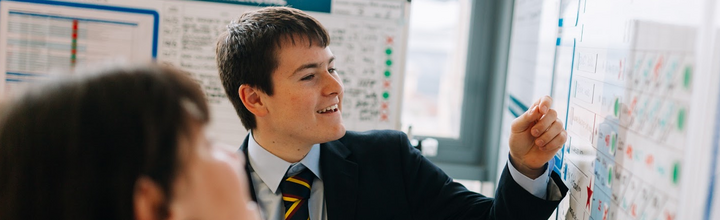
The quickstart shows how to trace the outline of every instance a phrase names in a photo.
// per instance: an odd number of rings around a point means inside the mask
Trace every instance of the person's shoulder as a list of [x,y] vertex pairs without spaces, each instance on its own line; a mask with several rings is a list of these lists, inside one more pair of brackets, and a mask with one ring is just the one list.
[[407,140],[407,136],[404,132],[395,130],[371,130],[367,131],[347,131],[345,135],[339,140],[342,142],[353,142],[357,141],[368,142],[372,143],[373,142],[381,142],[383,143],[395,141],[403,141]]
[[375,160],[382,157],[398,158],[401,153],[409,148],[409,141],[406,134],[401,131],[393,130],[371,130],[369,131],[364,131],[360,132],[356,131],[347,131],[345,135],[338,140],[358,157],[361,158],[371,159]]

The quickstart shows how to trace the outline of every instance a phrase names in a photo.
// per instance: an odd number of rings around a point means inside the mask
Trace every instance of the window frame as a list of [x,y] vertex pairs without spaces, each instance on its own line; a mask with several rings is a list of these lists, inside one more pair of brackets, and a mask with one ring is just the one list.
[[427,158],[445,171],[450,177],[457,179],[488,181],[495,181],[499,147],[501,134],[502,110],[509,50],[513,1],[471,1],[471,7],[469,34],[463,101],[461,113],[460,138],[450,138],[416,135],[415,139],[433,138],[438,140],[437,156]]

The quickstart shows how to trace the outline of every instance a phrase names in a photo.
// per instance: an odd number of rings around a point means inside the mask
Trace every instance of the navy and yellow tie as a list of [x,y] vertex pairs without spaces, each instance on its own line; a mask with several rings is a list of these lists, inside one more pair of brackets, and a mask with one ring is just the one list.
[[308,220],[309,218],[308,200],[310,196],[312,182],[315,176],[309,169],[304,169],[301,173],[288,177],[281,183],[281,187],[285,209],[285,220]]

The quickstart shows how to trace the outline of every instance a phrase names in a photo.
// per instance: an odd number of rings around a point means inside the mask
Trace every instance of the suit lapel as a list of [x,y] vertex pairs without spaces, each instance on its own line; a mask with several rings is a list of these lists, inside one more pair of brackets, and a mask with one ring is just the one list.
[[251,194],[252,200],[256,202],[258,201],[253,182],[251,175],[252,168],[249,161],[248,150],[248,142],[250,135],[248,134],[240,147],[238,151],[239,151],[243,152],[245,160],[245,171],[247,178],[248,183],[250,192]]
[[328,219],[355,219],[358,186],[358,165],[354,162],[348,159],[351,152],[346,146],[339,141],[334,141],[322,144],[321,143],[320,166],[323,178],[324,192],[327,208]]

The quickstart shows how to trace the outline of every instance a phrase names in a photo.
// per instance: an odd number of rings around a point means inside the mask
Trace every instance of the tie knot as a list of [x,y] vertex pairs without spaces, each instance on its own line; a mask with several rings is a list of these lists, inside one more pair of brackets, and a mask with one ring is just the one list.
[[305,168],[299,173],[295,175],[285,178],[281,185],[281,189],[283,194],[283,196],[287,196],[296,197],[299,199],[307,199],[310,194],[311,188],[315,175],[309,169]]

